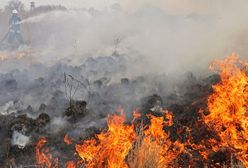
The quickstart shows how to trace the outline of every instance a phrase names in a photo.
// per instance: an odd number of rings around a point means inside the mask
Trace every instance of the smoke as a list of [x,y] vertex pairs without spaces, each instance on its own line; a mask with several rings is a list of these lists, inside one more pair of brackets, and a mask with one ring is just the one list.
[[14,131],[13,134],[11,142],[12,145],[17,145],[18,147],[23,149],[30,141],[30,137],[22,134],[23,133],[20,133],[16,131]]
[[62,130],[67,128],[69,125],[69,123],[64,119],[60,117],[56,117],[54,118],[53,118],[48,128],[48,131],[53,134],[57,134],[62,131]]
[[[236,1],[230,0],[226,1],[224,8],[222,3],[214,1],[201,1],[189,0],[179,1],[151,1],[147,0],[145,1],[120,1],[119,4],[115,4],[96,9],[92,8],[81,10],[77,10],[57,11],[43,14],[23,20],[23,24],[29,24],[31,28],[31,38],[32,44],[37,51],[35,59],[47,64],[53,64],[59,61],[69,62],[71,65],[79,64],[88,58],[103,55],[111,55],[116,48],[120,54],[128,55],[129,59],[129,70],[126,72],[127,76],[135,76],[148,73],[163,73],[170,74],[181,73],[187,71],[198,71],[204,67],[207,68],[210,61],[216,58],[223,57],[233,52],[236,52],[245,55],[244,47],[246,43],[241,45],[237,42],[247,26],[245,19],[248,14],[245,9],[247,2],[243,0]],[[120,39],[118,44],[116,44],[116,39]]]
[[[246,20],[248,13],[245,7],[248,2],[244,0],[227,0],[224,9],[222,3],[214,1],[198,1],[194,0],[174,1],[170,0],[166,1],[159,0],[153,1],[138,1],[121,1],[95,8],[73,9],[43,13],[22,19],[22,33],[29,34],[25,38],[31,40],[32,56],[24,59],[16,60],[1,61],[0,72],[8,72],[1,76],[1,86],[4,95],[1,99],[1,114],[17,113],[13,104],[14,100],[20,100],[26,106],[30,105],[34,106],[33,111],[37,111],[41,103],[49,105],[67,102],[64,93],[63,72],[68,73],[80,80],[88,79],[91,86],[97,80],[106,78],[108,82],[106,86],[119,82],[121,78],[126,77],[135,79],[139,76],[145,76],[147,84],[138,83],[140,88],[133,92],[135,96],[127,92],[120,87],[103,91],[102,96],[112,101],[123,99],[122,105],[127,100],[139,99],[150,94],[162,92],[167,96],[169,91],[156,90],[156,81],[169,89],[177,79],[182,77],[178,75],[191,71],[198,75],[202,75],[207,72],[208,64],[214,59],[223,57],[233,52],[237,52],[245,59],[247,52],[247,24]],[[89,88],[80,89],[74,99],[88,99]],[[54,111],[53,116],[65,109],[63,105],[55,110],[51,106],[48,111]],[[147,76],[151,74],[158,74],[153,78]],[[114,93],[110,97],[107,92]],[[103,101],[100,97],[97,101]],[[143,87],[146,92],[141,91]],[[80,3],[76,3],[79,8]],[[104,111],[104,106],[100,111]]]
[[[0,72],[7,72],[0,75],[1,96],[0,103],[0,115],[27,114],[37,117],[41,113],[48,113],[51,118],[51,122],[47,129],[49,133],[56,134],[65,130],[77,138],[83,128],[86,134],[91,127],[102,127],[106,113],[114,113],[118,105],[123,105],[127,111],[132,111],[133,107],[139,106],[142,98],[154,94],[162,95],[165,99],[172,93],[180,96],[184,94],[183,89],[189,83],[198,81],[190,74],[187,82],[177,87],[173,86],[178,79],[183,80],[180,75],[190,71],[200,75],[206,72],[210,61],[227,55],[233,52],[239,53],[246,59],[248,39],[247,32],[247,23],[246,19],[248,15],[246,8],[248,2],[244,0],[226,0],[225,4],[212,0],[207,1],[191,0],[169,0],[165,1],[159,0],[139,0],[133,1],[129,0],[94,8],[72,9],[48,12],[25,18],[21,21],[22,31],[25,35],[25,39],[31,42],[29,47],[33,49],[31,56],[19,60],[13,59],[0,62]],[[64,77],[64,72],[74,77],[80,81],[79,87],[73,99],[88,101],[88,109],[84,109],[88,114],[70,130],[66,129],[71,125],[64,113],[69,102],[65,92]],[[29,139],[14,132],[14,139],[13,144],[24,146]],[[156,110],[160,105],[148,108]],[[125,80],[119,81],[125,77],[133,79]],[[77,89],[77,82],[74,89]],[[84,137],[89,135],[80,135]]]

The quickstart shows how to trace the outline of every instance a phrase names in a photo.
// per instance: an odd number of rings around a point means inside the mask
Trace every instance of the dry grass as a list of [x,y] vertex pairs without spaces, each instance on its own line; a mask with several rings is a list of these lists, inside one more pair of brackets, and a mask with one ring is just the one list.
[[[143,138],[144,140],[144,134],[142,130],[143,129],[139,129],[139,134],[138,138],[129,154],[127,158],[127,163],[130,168],[158,168],[175,167],[179,167],[175,165],[174,166],[162,165],[161,164],[159,161],[160,156],[161,152],[161,147],[159,147],[155,142],[154,144],[148,143],[144,143]],[[245,168],[242,163],[238,161],[232,156],[231,157],[231,163],[227,165],[227,164],[220,166],[223,168]],[[209,165],[205,165],[204,168],[208,168],[210,167]],[[187,167],[189,165],[183,165]]]
[[142,130],[139,130],[139,134],[138,139],[133,146],[133,148],[128,156],[128,164],[130,168],[156,168],[160,165],[158,165],[158,160],[159,156],[158,151],[156,148],[151,148],[151,146],[144,143],[142,143],[144,135]]
[[151,146],[144,143],[140,144],[141,143],[136,143],[134,148],[131,152],[128,158],[128,163],[130,168],[156,168],[160,167],[159,164],[159,159],[158,161],[159,155],[159,149],[151,147]]
[[137,140],[133,146],[133,148],[129,154],[127,160],[127,162],[130,168],[164,168],[164,165],[161,165],[160,160],[160,156],[162,152],[162,147],[159,145],[154,141],[144,142],[144,134],[143,129],[140,129],[141,128],[143,128],[143,126],[141,126],[138,131],[137,131],[139,136]]

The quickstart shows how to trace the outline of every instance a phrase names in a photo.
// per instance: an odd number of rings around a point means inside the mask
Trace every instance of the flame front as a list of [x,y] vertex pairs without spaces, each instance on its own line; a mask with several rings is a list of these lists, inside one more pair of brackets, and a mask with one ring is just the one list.
[[[151,115],[145,116],[150,119],[150,124],[145,126],[143,122],[136,124],[134,120],[143,117],[138,110],[134,111],[134,118],[131,125],[125,123],[126,118],[124,114],[123,109],[119,109],[121,115],[108,116],[107,121],[108,129],[101,132],[91,139],[83,141],[75,146],[76,153],[77,157],[65,163],[67,168],[85,167],[90,168],[132,168],[155,167],[159,168],[174,167],[180,167],[183,165],[177,165],[177,161],[180,157],[179,155],[184,153],[191,155],[193,150],[197,151],[204,159],[208,160],[209,154],[220,151],[223,148],[227,148],[237,159],[241,161],[244,167],[248,167],[248,75],[248,61],[239,61],[237,56],[233,55],[222,61],[216,61],[211,65],[211,69],[216,70],[220,73],[221,81],[217,84],[213,86],[213,94],[210,95],[207,102],[209,114],[205,116],[201,108],[198,113],[202,114],[203,122],[200,120],[201,123],[216,134],[219,138],[216,137],[202,140],[196,144],[194,144],[190,135],[190,128],[186,128],[186,131],[189,135],[184,143],[177,141],[174,142],[170,140],[170,132],[164,130],[164,126],[168,128],[173,126],[173,116],[171,112],[165,111],[161,111],[165,115],[161,117],[156,117]],[[49,153],[49,149],[44,146],[48,140],[41,138],[36,147],[36,161],[38,166],[49,168],[58,167],[58,159],[54,158]],[[72,146],[72,142],[67,135],[63,138],[65,143]]]
[[248,74],[248,62],[239,61],[237,56],[233,55],[222,61],[216,61],[212,64],[210,68],[216,70],[220,73],[221,77],[221,82],[213,86],[214,93],[208,98],[208,107],[210,114],[205,117],[204,120],[208,127],[212,130],[214,130],[221,139],[221,143],[219,146],[227,147],[233,150],[235,155],[239,160],[243,162],[244,166],[248,167]]

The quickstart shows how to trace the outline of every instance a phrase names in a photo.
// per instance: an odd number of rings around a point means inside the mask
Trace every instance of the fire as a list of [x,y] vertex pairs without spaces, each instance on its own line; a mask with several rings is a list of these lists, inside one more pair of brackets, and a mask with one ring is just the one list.
[[[108,116],[107,121],[108,128],[90,139],[83,141],[75,146],[76,156],[70,161],[65,162],[67,168],[85,167],[90,168],[132,168],[155,167],[159,168],[170,167],[179,167],[182,165],[177,165],[177,160],[180,159],[180,154],[187,154],[192,157],[194,151],[197,151],[203,160],[208,160],[211,153],[219,151],[224,148],[228,149],[239,160],[243,163],[244,167],[248,167],[248,61],[239,61],[237,56],[233,55],[221,61],[215,61],[210,68],[220,73],[221,79],[220,83],[213,86],[213,92],[208,98],[207,102],[209,114],[205,116],[203,108],[199,109],[200,118],[204,119],[199,121],[194,125],[196,128],[200,125],[206,125],[208,129],[214,132],[218,137],[205,138],[194,144],[192,138],[191,133],[193,128],[186,128],[187,139],[184,143],[177,141],[171,141],[169,131],[165,131],[165,127],[168,128],[173,126],[173,116],[172,112],[165,111],[161,111],[164,115],[160,117],[156,117],[152,115],[142,116],[136,109],[133,113],[134,118],[131,124],[127,124],[123,108],[118,108],[119,115]],[[47,143],[47,139],[43,138],[37,143],[36,150],[36,160],[38,167],[45,167],[47,168],[58,167],[58,158],[53,158],[45,144]],[[66,134],[63,141],[68,145],[72,145],[72,141]],[[142,122],[142,117],[149,117],[150,124],[145,125]],[[182,128],[177,134],[185,133]],[[136,118],[142,123],[135,123]],[[195,158],[190,158],[190,164]]]
[[169,120],[164,123],[168,126],[172,126],[173,124],[173,116],[172,112],[165,111],[165,114],[167,120]]
[[163,130],[164,126],[171,126],[171,122],[170,121],[172,117],[171,113],[166,113],[166,116],[170,116],[169,121],[170,122],[166,121],[165,121],[164,117],[160,117],[150,116],[149,117],[151,120],[151,124],[148,129],[142,130],[139,136],[140,140],[136,145],[131,157],[134,159],[128,162],[130,162],[130,167],[133,168],[139,168],[148,167],[152,165],[155,167],[159,168],[170,167],[173,165],[173,161],[177,158],[179,154],[183,152],[184,148],[183,144],[180,143],[176,141],[177,142],[172,142],[169,138],[170,135]]
[[72,140],[70,139],[68,135],[65,135],[64,137],[64,141],[67,145],[71,145],[72,144]]
[[36,146],[36,163],[38,168],[42,167],[51,168],[58,168],[58,159],[54,159],[50,153],[49,154],[49,149],[44,147],[44,146],[47,142],[47,139],[43,138],[41,138],[38,142]]
[[221,139],[221,143],[220,146],[231,148],[234,152],[235,156],[242,162],[246,168],[248,165],[248,73],[248,61],[240,61],[236,55],[233,55],[221,61],[216,61],[212,64],[210,68],[219,72],[221,77],[221,82],[213,86],[214,93],[208,98],[208,109],[210,114],[205,117],[204,120],[207,125],[210,129],[215,131]]
[[68,161],[67,164],[67,168],[76,168],[76,166],[74,162],[72,161]]
[[[145,128],[141,127],[139,134],[135,133],[134,125],[129,126],[124,124],[125,118],[122,112],[121,116],[115,115],[108,118],[108,130],[98,135],[93,139],[84,141],[82,145],[76,145],[76,150],[78,154],[84,161],[87,167],[105,167],[112,168],[133,167],[137,167],[139,168],[153,164],[158,165],[155,167],[167,167],[173,164],[173,162],[177,157],[184,149],[183,144],[178,142],[174,142],[170,141],[168,132],[167,134],[163,129],[165,125],[170,126],[172,125],[172,113],[166,112],[165,114],[168,118],[161,117],[149,116],[151,123],[149,127]],[[134,113],[134,117],[141,117],[136,110]],[[126,157],[128,162],[126,164]]]
[[80,146],[80,144],[76,145],[76,150],[81,158],[85,161],[86,167],[94,167],[123,168],[128,167],[125,162],[125,158],[132,147],[133,142],[135,137],[135,132],[133,126],[127,125],[124,124],[125,120],[125,114],[115,115],[108,118],[108,130],[97,135],[95,139],[88,140],[84,141]]
[[[54,158],[50,152],[48,147],[44,147],[47,142],[48,142],[46,138],[41,138],[38,142],[36,146],[36,162],[37,168],[59,168],[59,162],[58,158]],[[68,161],[66,165],[66,168],[76,168],[76,164],[72,161]]]

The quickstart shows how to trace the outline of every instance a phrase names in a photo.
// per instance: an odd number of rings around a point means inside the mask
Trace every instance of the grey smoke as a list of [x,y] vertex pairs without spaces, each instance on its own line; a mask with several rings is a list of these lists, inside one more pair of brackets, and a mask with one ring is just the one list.
[[[245,44],[236,43],[247,26],[244,19],[247,14],[244,9],[246,2],[241,0],[237,1],[228,0],[226,4],[226,9],[222,8],[222,3],[218,2],[200,2],[196,3],[192,0],[188,4],[183,2],[185,7],[178,2],[147,1],[141,2],[137,1],[127,5],[121,1],[120,8],[107,7],[99,10],[93,9],[58,11],[43,14],[30,18],[24,19],[23,23],[30,25],[32,44],[36,51],[33,60],[48,64],[53,64],[59,61],[70,61],[69,63],[75,65],[88,58],[100,55],[111,55],[115,47],[115,40],[121,36],[121,40],[118,46],[118,52],[127,54],[130,59],[128,76],[135,76],[147,73],[180,73],[193,70],[206,69],[210,61],[216,58],[221,58],[233,52],[241,53],[244,58],[246,53],[244,49]],[[243,11],[242,17],[238,17],[237,11],[239,10]],[[163,7],[162,4],[169,5]],[[168,10],[171,5],[172,9]]]
[[12,137],[11,143],[13,146],[16,145],[20,148],[23,149],[30,141],[30,137],[22,134],[22,133],[15,131],[14,130]]

